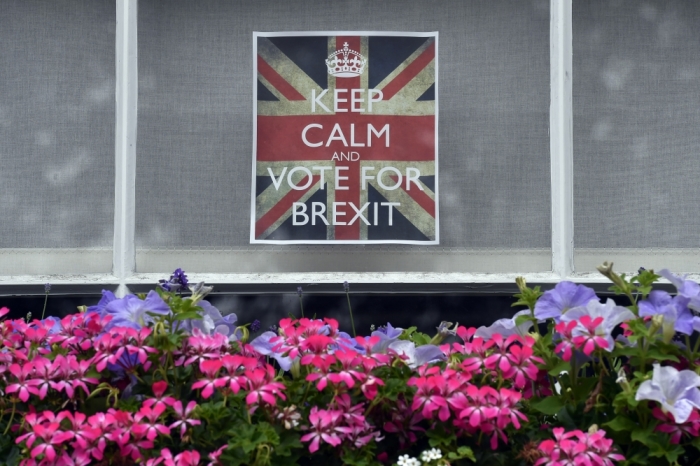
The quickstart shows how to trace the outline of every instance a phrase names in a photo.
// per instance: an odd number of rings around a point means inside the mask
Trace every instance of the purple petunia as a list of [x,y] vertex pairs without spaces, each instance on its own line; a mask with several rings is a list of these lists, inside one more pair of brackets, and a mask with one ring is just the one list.
[[608,345],[606,350],[611,352],[614,347],[614,341],[612,337],[612,333],[615,328],[622,323],[635,318],[635,315],[628,309],[621,306],[617,306],[613,299],[608,299],[605,304],[599,302],[594,300],[588,302],[585,306],[581,306],[571,309],[561,317],[561,321],[566,323],[574,321],[579,321],[573,331],[573,336],[587,336],[588,330],[580,321],[582,317],[587,316],[594,320],[600,317],[602,321],[596,328],[596,336],[601,337],[607,341]]
[[523,336],[527,335],[533,324],[532,320],[526,320],[519,325],[516,325],[517,318],[521,316],[530,316],[530,309],[517,312],[512,318],[497,319],[491,326],[483,326],[478,328],[474,335],[476,337],[480,337],[484,339],[490,339],[495,334],[499,334],[503,337],[508,337],[512,335],[518,335]]
[[136,296],[132,295],[128,295],[120,299],[116,298],[110,301],[105,305],[101,314],[112,316],[112,319],[104,329],[108,329],[117,326],[133,328],[137,330],[149,324],[154,322],[154,317],[148,314],[168,315],[172,312],[169,307],[156,292],[151,290],[143,301]]
[[553,289],[547,291],[540,297],[535,306],[534,312],[536,319],[541,320],[552,318],[558,322],[561,316],[570,309],[581,306],[585,306],[591,301],[599,301],[593,289],[567,281],[558,283]]
[[640,301],[638,304],[640,317],[663,315],[663,319],[664,333],[676,331],[689,335],[693,333],[693,316],[691,312],[687,307],[688,299],[680,295],[673,297],[665,291],[657,290],[653,290],[649,295],[647,300]]

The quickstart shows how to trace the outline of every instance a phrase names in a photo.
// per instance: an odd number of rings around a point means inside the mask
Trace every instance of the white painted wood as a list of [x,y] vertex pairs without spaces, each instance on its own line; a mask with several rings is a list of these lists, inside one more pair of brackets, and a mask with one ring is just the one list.
[[113,253],[112,249],[88,248],[17,248],[13,249],[2,249],[0,253],[0,276],[13,276],[36,275],[46,276],[55,275],[68,275],[103,274],[112,269]]
[[551,89],[550,122],[551,190],[552,218],[552,272],[563,279],[570,276],[574,273],[574,259],[573,236],[574,232],[573,215],[573,128],[572,105],[572,0],[550,0],[551,21],[550,26],[550,67]]
[[122,296],[128,292],[126,281],[135,271],[135,191],[137,108],[138,86],[137,57],[137,0],[117,0],[116,43],[116,115],[115,138],[115,207],[113,261],[113,274],[120,280],[117,295]]
[[666,268],[677,274],[696,272],[700,270],[700,249],[670,249],[666,248],[648,249],[609,249],[576,248],[575,265],[576,269],[582,273],[595,272],[598,265],[605,261],[613,262],[615,271],[627,273],[636,273],[640,267],[657,271]]
[[547,249],[534,249],[502,250],[449,248],[407,247],[399,251],[374,249],[359,250],[355,248],[325,247],[320,246],[312,250],[297,250],[289,248],[272,250],[253,247],[239,250],[137,250],[137,271],[168,274],[178,267],[190,272],[218,273],[225,274],[265,273],[360,272],[369,274],[402,271],[408,274],[415,272],[451,273],[524,273],[547,272],[551,271],[551,251]]

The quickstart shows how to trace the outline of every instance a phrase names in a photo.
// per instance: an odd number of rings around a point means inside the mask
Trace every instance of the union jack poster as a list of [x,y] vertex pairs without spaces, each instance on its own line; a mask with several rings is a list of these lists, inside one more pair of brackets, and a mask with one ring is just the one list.
[[251,243],[298,244],[376,243],[439,244],[437,157],[437,33],[336,32],[254,33],[254,123]]

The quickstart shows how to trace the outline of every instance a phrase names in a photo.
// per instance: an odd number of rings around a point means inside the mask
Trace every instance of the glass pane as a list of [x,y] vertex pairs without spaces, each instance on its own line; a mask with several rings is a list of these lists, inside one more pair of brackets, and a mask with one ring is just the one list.
[[[443,1],[440,8],[425,0],[330,2],[318,0],[300,1],[207,1],[201,2],[140,0],[139,7],[139,107],[137,191],[137,246],[140,250],[210,248],[243,251],[321,251],[317,246],[249,246],[250,229],[253,111],[252,31],[439,31],[439,122],[440,246],[421,248],[424,256],[440,250],[501,249],[501,250],[550,248],[549,91],[549,6],[547,1]],[[337,249],[349,252],[406,251],[402,246],[355,246]]]
[[0,18],[0,152],[2,198],[0,205],[0,248],[111,248],[113,236],[114,197],[115,55],[115,0],[79,0],[65,1],[14,0],[2,2]]
[[[700,45],[700,3],[692,0],[682,1],[654,0],[642,2],[631,0],[602,1],[578,0],[573,3],[573,72],[575,215],[575,242],[578,260],[603,248],[636,248],[628,253],[649,257],[653,248],[698,248],[700,219],[697,213],[697,202],[700,197],[700,165],[696,162],[700,147],[700,56],[698,52]],[[649,263],[637,258],[626,266],[634,270],[640,266],[650,267]],[[608,259],[614,259],[615,253],[608,251]],[[583,267],[590,270],[592,261]],[[682,250],[678,255],[688,257]],[[670,266],[666,255],[665,266]]]

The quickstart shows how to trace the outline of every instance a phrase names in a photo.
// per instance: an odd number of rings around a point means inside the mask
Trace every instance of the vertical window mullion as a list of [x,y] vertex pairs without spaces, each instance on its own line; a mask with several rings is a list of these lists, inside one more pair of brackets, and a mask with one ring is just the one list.
[[116,32],[116,113],[115,140],[115,210],[113,260],[113,273],[119,281],[118,295],[127,293],[126,280],[135,272],[135,206],[137,94],[138,92],[137,53],[137,0],[116,0],[117,17]]
[[574,273],[573,261],[573,133],[572,102],[572,0],[551,0],[550,45],[550,67],[551,89],[550,118],[551,195],[552,215],[552,271],[561,278],[566,278]]

